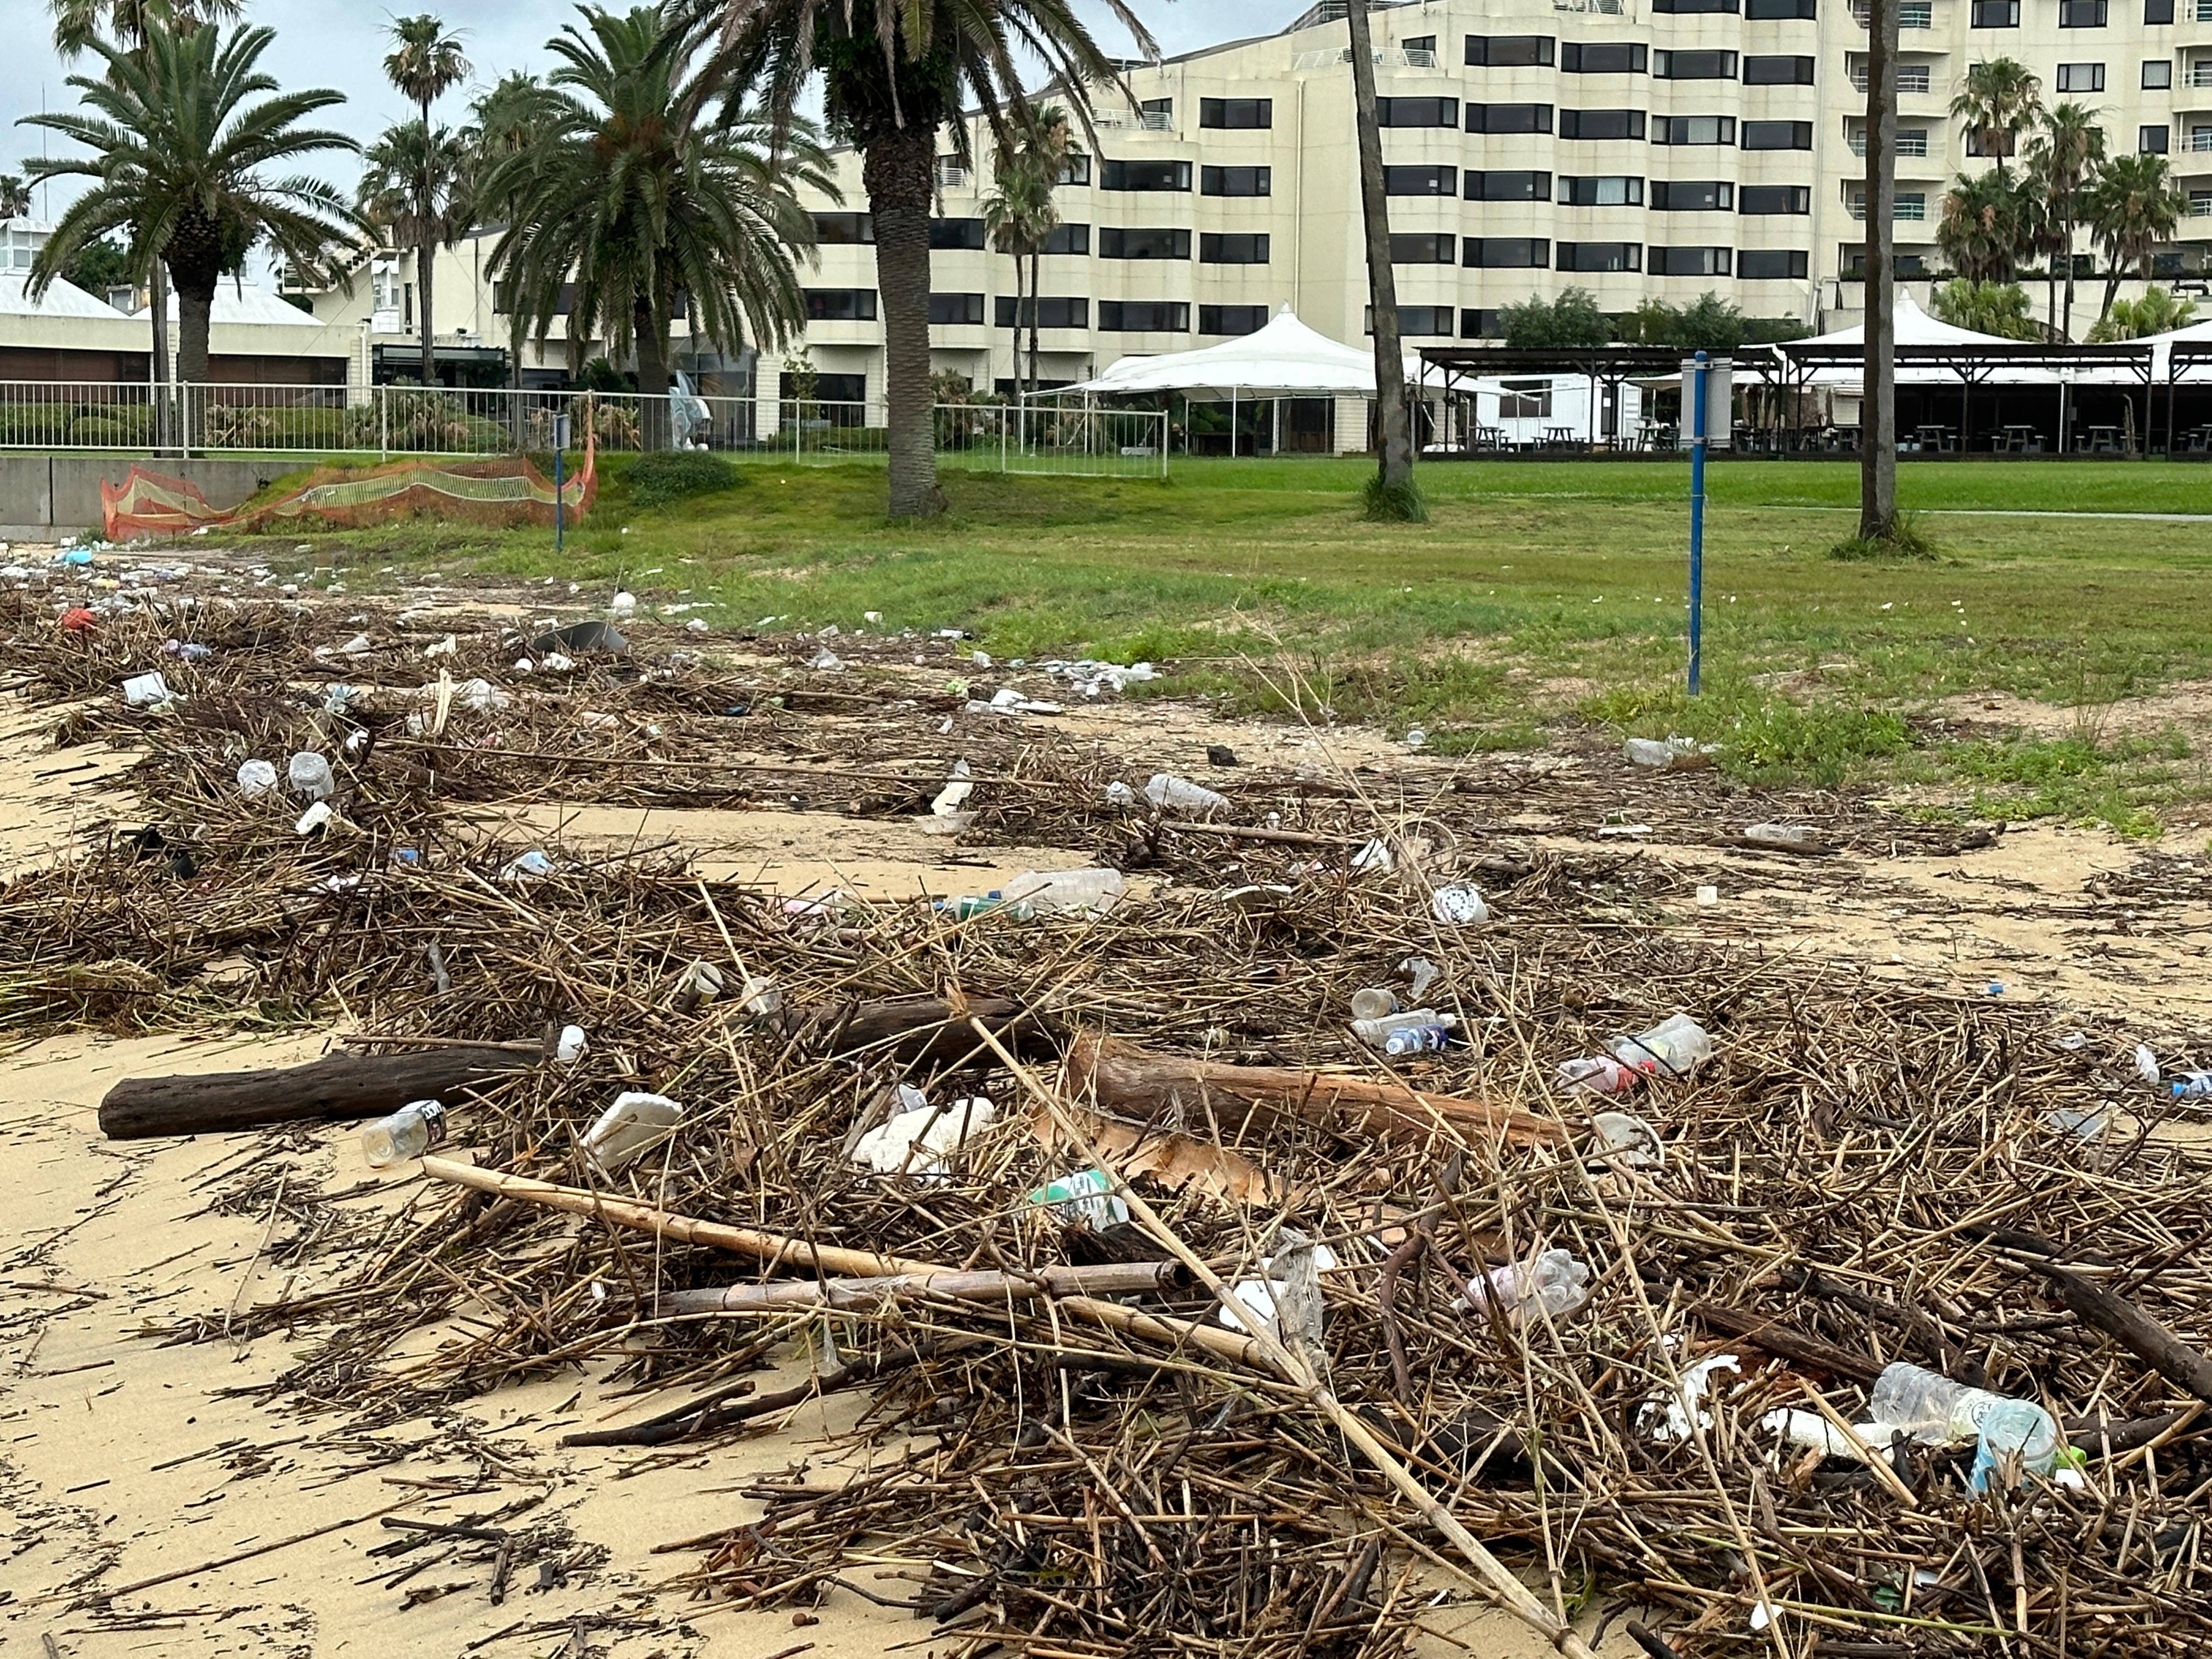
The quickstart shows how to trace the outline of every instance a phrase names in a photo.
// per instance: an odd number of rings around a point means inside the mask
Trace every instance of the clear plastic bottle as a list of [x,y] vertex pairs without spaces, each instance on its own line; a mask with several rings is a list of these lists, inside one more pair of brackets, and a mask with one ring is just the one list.
[[1150,780],[1144,791],[1146,798],[1157,808],[1201,812],[1227,809],[1230,803],[1224,796],[1175,775],[1158,774]]
[[1567,1094],[1622,1095],[1634,1090],[1641,1081],[1641,1074],[1609,1055],[1581,1057],[1561,1063],[1557,1073],[1557,1085],[1560,1092]]
[[1001,896],[1009,902],[1027,903],[1036,915],[1103,915],[1113,908],[1126,894],[1128,882],[1120,872],[1109,868],[1097,867],[1053,872],[1026,872],[1008,882]]
[[1870,1414],[1875,1422],[1929,1445],[1958,1445],[1977,1438],[1985,1418],[2005,1397],[1989,1391],[1972,1389],[1932,1371],[1902,1361],[1888,1365],[1878,1376],[1872,1392]]
[[1711,1057],[1715,1048],[1711,1036],[1688,1015],[1678,1013],[1644,1032],[1614,1042],[1612,1054],[1622,1064],[1644,1074],[1684,1078]]
[[291,756],[287,767],[288,781],[293,792],[311,800],[322,800],[335,792],[335,780],[327,759],[318,752],[301,751]]
[[987,915],[998,915],[1016,921],[1028,921],[1035,914],[1034,907],[1025,902],[1009,900],[1002,891],[994,890],[984,895],[963,895],[940,901],[938,908],[956,921],[963,921]]
[[2058,1426],[2045,1409],[2035,1402],[2002,1397],[1988,1408],[1981,1421],[1970,1486],[1977,1493],[1987,1492],[1993,1474],[2009,1481],[2021,1474],[2050,1475],[2056,1464],[2060,1442]]
[[1434,1025],[1448,1031],[1458,1026],[1458,1017],[1425,1008],[1402,1011],[1374,1018],[1353,1018],[1351,1030],[1358,1039],[1373,1048],[1384,1048],[1391,1032]]
[[1387,988],[1369,988],[1355,992],[1351,998],[1350,1010],[1354,1021],[1382,1019],[1399,1011],[1401,1006],[1397,996]]
[[1400,1057],[1441,1050],[1449,1044],[1449,1030],[1440,1022],[1408,1026],[1397,1026],[1387,1031],[1382,1048],[1387,1056]]
[[1588,1299],[1590,1269],[1563,1248],[1545,1249],[1529,1263],[1510,1263],[1489,1269],[1484,1276],[1469,1282],[1466,1305],[1475,1310],[1486,1310],[1494,1304],[1507,1319],[1516,1323],[1533,1322],[1542,1313],[1556,1320],[1580,1307]]
[[420,1157],[443,1142],[447,1136],[446,1109],[434,1098],[410,1103],[396,1112],[365,1125],[362,1133],[362,1148],[368,1163],[374,1168],[387,1168]]
[[2187,1073],[2172,1080],[2170,1085],[2172,1098],[2180,1101],[2199,1101],[2212,1098],[2212,1072],[2200,1071]]

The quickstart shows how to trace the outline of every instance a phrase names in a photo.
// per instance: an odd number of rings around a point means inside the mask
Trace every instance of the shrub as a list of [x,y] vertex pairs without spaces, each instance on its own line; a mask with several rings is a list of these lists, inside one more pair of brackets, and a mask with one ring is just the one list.
[[632,502],[640,508],[660,507],[689,497],[736,489],[741,482],[738,470],[723,457],[707,452],[680,450],[650,452],[639,456],[629,471]]

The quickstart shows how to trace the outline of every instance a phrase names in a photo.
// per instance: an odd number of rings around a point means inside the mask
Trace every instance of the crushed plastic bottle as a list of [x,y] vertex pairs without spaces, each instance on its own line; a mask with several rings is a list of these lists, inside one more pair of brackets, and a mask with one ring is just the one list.
[[1988,1492],[1993,1476],[2010,1485],[2024,1474],[2049,1477],[2057,1463],[2060,1443],[2058,1426],[2045,1409],[2035,1402],[2002,1397],[1982,1418],[1969,1485],[1977,1494]]
[[1708,766],[1717,746],[1699,744],[1694,739],[1680,736],[1670,736],[1663,740],[1637,738],[1627,738],[1625,744],[1626,757],[1634,765],[1652,769],[1680,770],[1698,769]]
[[1355,992],[1351,999],[1350,1008],[1353,1020],[1379,1020],[1399,1011],[1401,1005],[1395,993],[1384,988],[1369,988]]
[[1556,1085],[1561,1093],[1610,1096],[1628,1093],[1640,1085],[1642,1075],[1610,1056],[1585,1056],[1560,1063],[1556,1074]]
[[498,872],[500,879],[509,882],[546,877],[556,873],[556,866],[549,854],[540,849],[531,849],[505,865]]
[[1486,1311],[1493,1307],[1510,1323],[1529,1323],[1543,1314],[1558,1320],[1586,1303],[1590,1276],[1589,1267],[1563,1248],[1546,1249],[1528,1263],[1508,1263],[1491,1269],[1468,1284],[1465,1297],[1457,1305],[1464,1310]]
[[327,759],[320,754],[312,751],[300,751],[291,756],[287,766],[287,781],[292,792],[308,799],[319,801],[326,799],[335,792],[335,780]]
[[2183,1073],[2170,1084],[2171,1097],[2177,1101],[2200,1101],[2212,1098],[2212,1071],[2196,1071]]
[[757,1019],[765,1019],[781,1011],[784,1003],[783,993],[768,979],[757,975],[747,975],[737,994],[737,1001],[747,1015]]
[[1158,809],[1201,812],[1228,810],[1231,802],[1222,795],[1180,776],[1164,773],[1152,775],[1143,792],[1146,799]]
[[612,1176],[662,1141],[682,1121],[683,1108],[665,1096],[639,1091],[623,1091],[584,1135],[582,1145],[586,1156],[601,1176]]
[[1116,1192],[1115,1181],[1100,1170],[1093,1169],[1076,1172],[1046,1184],[1028,1194],[1028,1202],[1036,1206],[1050,1207],[1060,1219],[1072,1224],[1083,1224],[1097,1231],[1129,1222],[1131,1211]]
[[2162,1068],[2155,1052],[2146,1043],[2140,1043],[2135,1050],[2134,1061],[2137,1074],[2155,1088],[2162,1080]]
[[1400,1011],[1376,1018],[1354,1018],[1350,1025],[1354,1036],[1370,1048],[1389,1051],[1387,1045],[1393,1032],[1432,1028],[1447,1032],[1459,1025],[1458,1017],[1428,1008]]
[[1762,822],[1747,827],[1742,833],[1742,842],[1753,846],[1790,851],[1807,852],[1818,850],[1821,844],[1816,832],[1807,826]]
[[277,774],[273,763],[259,759],[249,759],[240,764],[236,774],[236,784],[240,797],[248,799],[258,799],[274,791],[277,784]]
[[362,1147],[367,1162],[374,1168],[387,1168],[420,1157],[445,1140],[447,1131],[445,1107],[436,1099],[411,1102],[392,1114],[367,1124],[362,1130]]
[[1103,915],[1112,909],[1125,896],[1128,883],[1120,871],[1097,867],[1054,872],[1025,872],[1008,882],[1000,896],[1010,903],[1028,905],[1033,915]]
[[1711,1036],[1686,1013],[1677,1013],[1645,1032],[1617,1040],[1613,1046],[1613,1057],[1631,1069],[1646,1074],[1680,1078],[1687,1076],[1712,1056],[1715,1048]]

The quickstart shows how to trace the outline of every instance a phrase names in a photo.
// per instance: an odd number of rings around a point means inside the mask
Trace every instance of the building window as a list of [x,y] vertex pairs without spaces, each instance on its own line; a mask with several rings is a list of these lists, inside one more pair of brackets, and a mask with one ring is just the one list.
[[1742,148],[1747,150],[1809,150],[1812,147],[1812,124],[1808,122],[1756,120],[1744,122],[1742,128]]
[[[1453,307],[1442,306],[1401,306],[1398,311],[1399,331],[1401,337],[1449,337],[1454,333],[1455,314]],[[1364,332],[1371,337],[1373,331],[1373,312],[1370,305],[1364,311]]]
[[1565,73],[1646,73],[1647,49],[1643,44],[1567,42],[1561,48],[1560,67]]
[[1267,307],[1263,305],[1201,305],[1199,308],[1199,333],[1206,336],[1239,337],[1256,333],[1268,322]]
[[1617,175],[1560,177],[1557,199],[1559,204],[1575,206],[1627,206],[1642,204],[1644,199],[1644,180],[1642,177]]
[[1088,155],[1080,151],[1071,151],[1065,159],[1057,182],[1062,185],[1088,186],[1091,181],[1091,161]]
[[2020,0],[1973,0],[1971,13],[1971,26],[1978,28],[2013,28],[2020,27]]
[[1173,101],[1170,97],[1139,100],[1139,117],[1140,126],[1148,131],[1173,131]]
[[1553,129],[1553,108],[1549,104],[1468,104],[1466,126],[1468,132],[1500,134],[1550,132]]
[[1200,99],[1200,128],[1215,130],[1254,130],[1272,128],[1272,100],[1265,98],[1208,99]]
[[1555,268],[1564,272],[1637,272],[1641,267],[1642,245],[1631,242],[1559,242],[1556,246]]
[[1190,331],[1190,307],[1187,302],[1100,301],[1098,307],[1100,330],[1106,331],[1170,333]]
[[1653,276],[1725,276],[1730,274],[1733,249],[1723,247],[1654,245],[1647,250],[1647,271]]
[[1200,194],[1212,197],[1268,197],[1271,193],[1271,168],[1267,167],[1238,166],[1229,167],[1206,166],[1200,170]]
[[1738,191],[1739,212],[1747,216],[1799,216],[1809,214],[1809,188],[1805,186],[1758,185],[1745,185]]
[[1741,281],[1804,280],[1808,275],[1808,252],[1802,250],[1746,250],[1737,252],[1735,276]]
[[981,325],[984,319],[984,296],[980,294],[933,294],[930,296],[929,321],[934,326]]
[[1654,180],[1651,184],[1650,206],[1656,211],[1732,211],[1735,204],[1735,185],[1726,181]]
[[1451,196],[1456,191],[1458,168],[1446,166],[1386,166],[1383,170],[1386,194],[1395,196]]
[[1086,222],[1061,223],[1048,234],[1040,249],[1042,254],[1088,256],[1091,246],[1091,228]]
[[2145,89],[2170,89],[2172,84],[2172,62],[2169,59],[2143,60],[2141,65],[2141,87]]
[[933,251],[977,251],[986,248],[985,228],[981,218],[933,218],[929,224],[929,246]]
[[1114,191],[1188,191],[1191,186],[1191,164],[1187,161],[1107,161],[1103,163],[1101,187]]
[[1464,338],[1496,338],[1503,337],[1499,312],[1495,309],[1480,309],[1469,308],[1462,310],[1460,316],[1460,336]]
[[1465,238],[1462,261],[1467,268],[1493,269],[1542,269],[1550,264],[1550,245],[1547,239],[1518,237]]
[[1671,15],[1713,14],[1718,13],[1735,14],[1739,10],[1738,0],[1654,0],[1650,9],[1655,14]]
[[[785,401],[806,401],[823,405],[860,404],[866,401],[866,378],[865,374],[815,374],[805,399],[799,398],[800,386],[793,375],[786,372],[779,376],[779,398]],[[858,418],[851,418],[849,424],[860,424]],[[837,424],[848,423],[832,416]]]
[[2193,189],[2189,193],[2189,216],[2195,217],[2212,216],[2212,190]]
[[[1863,280],[1866,270],[1865,251],[1863,245],[1845,245],[1839,248],[1839,274],[1847,280]],[[1902,252],[1893,255],[1893,273],[1898,279],[1919,280],[1929,275],[1924,255],[1914,252]]]
[[875,239],[872,215],[866,213],[823,213],[812,216],[817,244],[824,246],[848,246],[872,244]]
[[1814,84],[1815,59],[1810,56],[1792,56],[1787,55],[1758,56],[1746,56],[1742,61],[1742,80],[1747,85]]
[[1013,296],[999,296],[994,309],[996,325],[1001,329],[1030,326],[1033,314],[1039,329],[1084,329],[1089,327],[1089,301],[1086,298],[1046,296],[1041,299],[1024,296],[1017,311],[1017,301]]
[[940,189],[960,188],[968,184],[969,170],[967,164],[957,156],[940,155],[935,160],[935,181]]
[[2062,63],[2057,67],[2056,81],[2057,90],[2062,93],[2101,93],[2105,88],[2105,65],[2100,63]]
[[1651,124],[1651,142],[1656,144],[1677,146],[1731,145],[1736,142],[1736,123],[1735,118],[1722,116],[1666,116],[1655,118]]
[[2060,0],[2058,17],[2061,28],[2083,28],[2103,27],[2107,24],[2108,0]]
[[816,322],[874,320],[878,315],[878,294],[874,289],[809,289],[804,291],[807,319]]
[[1553,387],[1550,381],[1544,380],[1501,380],[1498,407],[1498,420],[1542,421],[1550,419],[1553,411]]
[[1386,128],[1456,128],[1459,121],[1459,100],[1438,97],[1385,97],[1377,99],[1378,125]]
[[1457,255],[1457,238],[1452,232],[1437,233],[1392,233],[1389,237],[1389,253],[1392,264],[1452,264]]
[[1813,20],[1816,18],[1815,0],[1745,0],[1743,15],[1748,21],[1776,21]]
[[1200,238],[1200,262],[1205,264],[1267,264],[1270,256],[1270,236],[1264,233],[1205,233]]
[[1469,34],[1466,39],[1466,65],[1481,67],[1550,66],[1554,61],[1554,37],[1531,35],[1486,37]]
[[2170,127],[2166,125],[2146,125],[2139,127],[2138,150],[2141,154],[2166,154],[2170,147]]
[[1725,51],[1660,51],[1653,53],[1651,71],[1654,78],[1683,80],[1737,79],[1737,53]]
[[1620,109],[1562,110],[1559,112],[1559,137],[1589,140],[1642,139],[1645,131],[1644,112]]
[[1551,173],[1539,171],[1491,171],[1468,170],[1463,174],[1465,199],[1472,201],[1548,201],[1551,191]]
[[1127,228],[1103,226],[1098,232],[1098,256],[1103,259],[1124,260],[1170,259],[1188,259],[1190,252],[1190,231],[1173,228]]
[[2174,21],[2174,0],[2145,0],[2143,19],[2146,26],[2172,25]]

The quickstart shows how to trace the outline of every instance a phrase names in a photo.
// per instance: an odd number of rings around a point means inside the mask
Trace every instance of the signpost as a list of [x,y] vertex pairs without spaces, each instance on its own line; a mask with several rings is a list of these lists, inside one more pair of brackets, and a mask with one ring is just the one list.
[[556,556],[562,553],[564,531],[563,471],[564,453],[570,436],[570,416],[565,411],[555,414],[552,423],[555,543]]
[[1712,360],[1702,350],[1683,363],[1681,441],[1690,451],[1689,641],[1687,691],[1693,696],[1700,693],[1702,646],[1702,589],[1705,464],[1709,447],[1729,448],[1732,443],[1732,361],[1726,359]]

